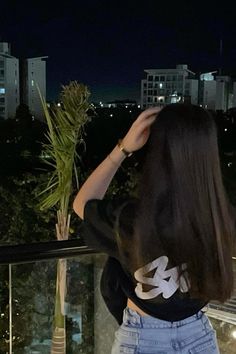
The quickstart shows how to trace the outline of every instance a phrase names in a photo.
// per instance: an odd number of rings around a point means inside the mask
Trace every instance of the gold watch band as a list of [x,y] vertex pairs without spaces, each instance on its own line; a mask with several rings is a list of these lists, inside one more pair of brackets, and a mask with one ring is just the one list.
[[130,157],[133,153],[134,152],[130,152],[125,149],[123,143],[122,139],[120,139],[119,138],[118,143],[117,145],[121,152],[122,151],[126,157]]

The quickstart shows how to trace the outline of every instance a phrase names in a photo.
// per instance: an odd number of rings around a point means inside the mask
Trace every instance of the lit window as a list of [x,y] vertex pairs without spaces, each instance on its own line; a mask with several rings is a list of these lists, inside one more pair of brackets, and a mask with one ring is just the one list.
[[34,80],[31,80],[31,85],[34,86]]
[[160,83],[159,86],[161,88],[163,88],[163,83]]
[[5,94],[5,88],[0,88],[0,94]]

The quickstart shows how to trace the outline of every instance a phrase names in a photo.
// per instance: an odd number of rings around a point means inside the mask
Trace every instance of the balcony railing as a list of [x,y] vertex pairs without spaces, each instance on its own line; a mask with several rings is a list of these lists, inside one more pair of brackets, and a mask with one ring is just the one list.
[[[97,253],[86,247],[80,246],[77,240],[68,241],[57,241],[33,244],[0,247],[0,353],[17,354],[47,354],[51,353],[55,300],[57,269],[58,259],[66,260],[66,276],[67,290],[65,298],[66,353],[72,354],[77,353],[86,354],[90,353],[99,354],[109,354],[117,325],[115,320],[109,313],[101,297],[99,284],[103,266],[106,259],[105,255]],[[221,353],[232,354],[236,352],[236,292],[230,301],[224,304],[211,303],[207,312],[217,333]],[[235,270],[236,263],[234,259]]]

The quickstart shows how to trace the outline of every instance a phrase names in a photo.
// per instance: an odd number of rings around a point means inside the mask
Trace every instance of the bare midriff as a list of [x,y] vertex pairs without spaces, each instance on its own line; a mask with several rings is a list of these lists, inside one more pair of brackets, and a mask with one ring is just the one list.
[[140,315],[143,316],[147,316],[148,314],[144,312],[135,304],[134,305],[134,301],[133,303],[132,300],[128,298],[127,303],[127,307],[135,311]]

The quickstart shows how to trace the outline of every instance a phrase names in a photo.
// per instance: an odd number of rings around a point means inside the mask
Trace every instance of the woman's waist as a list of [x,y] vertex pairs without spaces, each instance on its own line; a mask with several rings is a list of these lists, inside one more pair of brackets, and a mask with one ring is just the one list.
[[163,304],[152,304],[151,308],[145,304],[142,308],[129,298],[127,300],[127,309],[130,309],[132,313],[136,313],[138,317],[143,318],[143,322],[148,322],[154,320],[161,321],[164,326],[169,325],[170,323],[174,324],[178,327],[185,323],[189,323],[197,319],[200,319],[207,310],[207,306],[200,306],[191,309],[191,311],[184,309],[186,308],[179,309],[174,306],[171,303],[163,305],[166,307],[162,309]]
[[142,310],[129,298],[127,300],[127,307],[132,310],[137,312],[140,316],[148,316],[148,314]]

